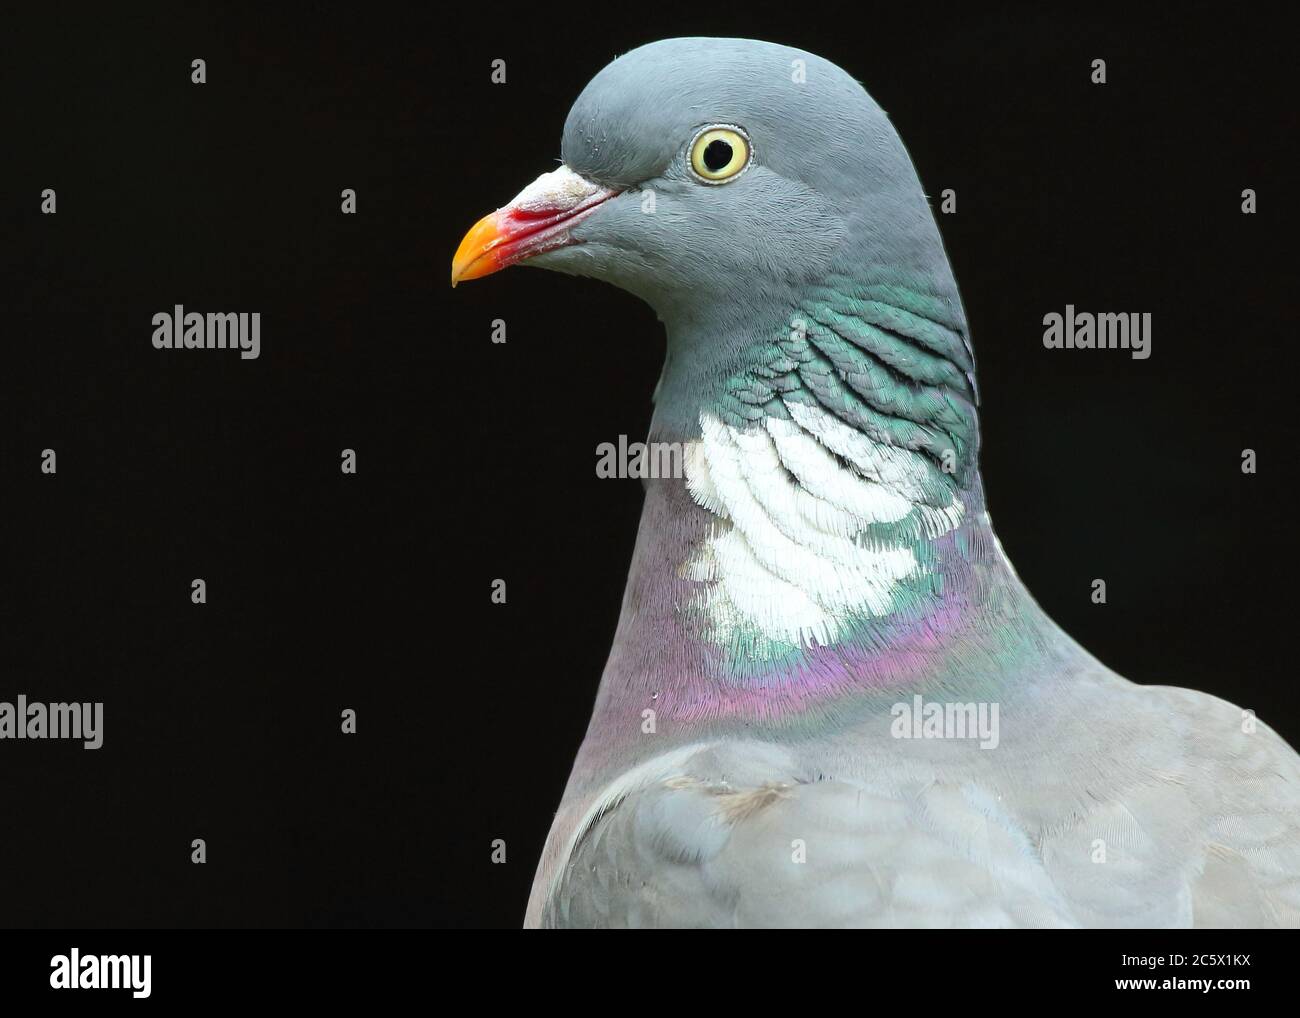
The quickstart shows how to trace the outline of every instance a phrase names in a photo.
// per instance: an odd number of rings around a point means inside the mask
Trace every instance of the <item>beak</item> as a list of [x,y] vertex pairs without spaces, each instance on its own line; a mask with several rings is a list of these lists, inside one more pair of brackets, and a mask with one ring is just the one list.
[[618,192],[593,183],[561,164],[557,170],[539,177],[506,206],[479,220],[464,237],[453,258],[450,284],[482,277],[543,252],[572,243],[568,230]]

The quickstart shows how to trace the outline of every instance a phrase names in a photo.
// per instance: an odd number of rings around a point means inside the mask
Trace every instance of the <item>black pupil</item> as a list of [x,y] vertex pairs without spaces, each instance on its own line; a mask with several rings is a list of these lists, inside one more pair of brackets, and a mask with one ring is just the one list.
[[703,163],[710,172],[719,172],[731,162],[733,154],[732,147],[729,143],[721,139],[715,139],[708,144],[703,155]]

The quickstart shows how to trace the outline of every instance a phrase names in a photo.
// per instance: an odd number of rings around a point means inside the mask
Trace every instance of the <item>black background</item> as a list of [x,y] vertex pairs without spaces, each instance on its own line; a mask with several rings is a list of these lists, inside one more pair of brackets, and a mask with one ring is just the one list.
[[[11,926],[517,926],[539,851],[585,725],[616,619],[642,497],[637,481],[596,481],[595,445],[645,433],[664,341],[652,313],[628,295],[595,283],[522,268],[450,291],[449,258],[467,226],[555,164],[564,114],[586,81],[616,54],[657,38],[689,34],[750,36],[810,48],[853,72],[893,117],[930,195],[955,188],[959,214],[939,219],[972,325],[983,396],[983,467],[994,524],[1021,576],[1051,614],[1104,662],[1137,682],[1195,686],[1254,709],[1294,744],[1300,737],[1288,576],[1294,568],[1294,328],[1292,36],[1245,9],[1043,11],[1036,6],[944,12],[929,5],[546,4],[386,11],[371,4],[237,12],[226,5],[90,14],[52,4],[6,28],[3,361],[3,543],[0,700],[105,700],[105,746],[92,753],[65,742],[0,742],[0,924]],[[178,302],[195,311],[261,311],[262,356],[153,350],[151,316]],[[1153,356],[1043,349],[1041,317],[1069,302],[1083,310],[1152,312]],[[339,214],[342,188],[357,189],[359,215]],[[339,734],[340,710],[358,710],[358,735]],[[488,603],[494,577],[509,581],[507,606]],[[1240,473],[1242,448],[1258,450],[1259,475]],[[358,450],[359,474],[340,474],[342,448]],[[1259,215],[1240,214],[1244,187],[1259,192]],[[44,187],[58,190],[58,214],[39,214]],[[190,864],[190,841],[207,839],[208,864]],[[1092,578],[1107,580],[1109,604],[1090,603]],[[1107,60],[1109,83],[1090,84],[1090,61]],[[190,603],[192,578],[207,580],[208,604]],[[58,451],[58,475],[39,472],[45,447]],[[492,839],[508,841],[507,865],[490,863]],[[207,60],[207,85],[190,84],[193,58]],[[507,321],[508,344],[490,344],[492,319]],[[507,85],[490,83],[492,59],[507,60]]]

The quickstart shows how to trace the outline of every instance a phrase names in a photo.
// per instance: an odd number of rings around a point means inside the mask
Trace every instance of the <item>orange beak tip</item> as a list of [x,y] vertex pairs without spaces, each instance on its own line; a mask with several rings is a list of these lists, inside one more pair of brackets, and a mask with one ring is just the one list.
[[451,283],[453,289],[459,281],[477,279],[498,269],[497,260],[491,256],[492,249],[502,241],[499,212],[494,212],[482,218],[470,228],[458,247],[452,260]]

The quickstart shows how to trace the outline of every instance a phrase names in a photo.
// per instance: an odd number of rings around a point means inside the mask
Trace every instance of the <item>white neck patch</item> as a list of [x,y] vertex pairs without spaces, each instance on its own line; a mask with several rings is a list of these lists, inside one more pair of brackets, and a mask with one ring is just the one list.
[[702,439],[687,444],[684,453],[686,483],[692,499],[719,519],[680,571],[681,577],[705,584],[691,604],[708,619],[710,640],[728,646],[738,637],[760,637],[780,649],[832,644],[851,617],[882,617],[892,611],[894,588],[921,568],[908,540],[876,539],[864,532],[869,525],[896,523],[915,513],[922,535],[933,539],[958,527],[965,510],[959,498],[940,510],[921,502],[926,469],[911,451],[876,444],[826,411],[801,404],[786,403],[793,421],[770,418],[744,429],[728,425],[709,413],[701,415]]

